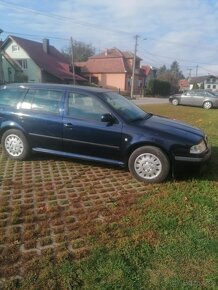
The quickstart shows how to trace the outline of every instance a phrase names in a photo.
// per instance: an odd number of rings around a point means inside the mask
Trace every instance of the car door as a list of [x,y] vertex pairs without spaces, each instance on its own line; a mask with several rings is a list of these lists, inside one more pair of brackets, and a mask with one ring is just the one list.
[[50,150],[62,150],[62,118],[60,112],[60,105],[63,95],[63,91],[44,89],[29,89],[25,97],[20,106],[19,113],[17,116],[18,121],[25,132],[28,134],[31,145],[34,148],[42,148]]
[[193,96],[192,105],[195,106],[202,106],[204,102],[204,100],[206,96],[205,92],[200,90],[195,91],[193,92]]
[[181,95],[181,99],[180,104],[185,105],[192,105],[193,97],[193,93],[192,91],[188,91],[186,92]]
[[101,118],[103,114],[110,114],[111,112],[101,100],[94,95],[88,94],[83,94],[70,91],[66,97],[65,108],[65,112],[63,118],[63,145],[64,151],[71,153],[75,155],[84,156],[96,159],[100,158],[103,159],[119,161],[121,159],[120,155],[121,146],[122,122],[117,119],[112,123],[102,122]]

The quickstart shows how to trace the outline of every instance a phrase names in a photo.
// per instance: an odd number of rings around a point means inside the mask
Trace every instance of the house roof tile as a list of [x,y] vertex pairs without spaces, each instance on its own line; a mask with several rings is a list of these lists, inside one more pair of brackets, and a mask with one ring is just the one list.
[[204,75],[206,76],[191,77],[189,79],[189,83],[192,84],[197,83],[201,83],[208,79],[208,78],[213,77],[215,78],[215,76],[211,75]]
[[122,58],[118,58],[116,59],[97,59],[99,60],[93,59],[89,59],[82,68],[82,72],[87,73],[123,73],[127,72]]
[[180,88],[184,88],[189,87],[189,83],[188,79],[181,79],[180,81],[179,79],[179,84]]
[[[83,73],[131,73],[132,71],[132,67],[129,62],[128,59],[133,59],[134,55],[133,53],[129,52],[123,52],[116,48],[111,48],[113,49],[107,49],[103,52],[97,55],[91,56],[86,62],[78,63],[76,64],[81,67]],[[138,60],[142,60],[138,57],[137,58]]]
[[152,69],[151,66],[147,65],[143,65],[145,66],[142,66],[142,68],[146,76],[150,74],[149,73],[151,70]]

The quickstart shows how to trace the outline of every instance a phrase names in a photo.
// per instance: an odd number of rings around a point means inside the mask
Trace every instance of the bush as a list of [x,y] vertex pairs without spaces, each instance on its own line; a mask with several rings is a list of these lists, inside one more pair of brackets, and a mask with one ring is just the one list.
[[150,80],[148,84],[147,90],[147,94],[154,95],[161,95],[166,96],[170,94],[170,91],[171,87],[170,83],[166,81],[156,80]]

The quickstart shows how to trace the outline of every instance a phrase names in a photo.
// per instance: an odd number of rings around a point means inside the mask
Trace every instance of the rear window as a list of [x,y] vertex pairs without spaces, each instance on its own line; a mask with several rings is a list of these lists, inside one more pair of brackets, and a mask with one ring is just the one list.
[[1,88],[0,89],[0,106],[4,106],[17,107],[17,106],[19,102],[22,98],[26,92],[26,90],[25,89],[17,88],[11,88],[3,87]]

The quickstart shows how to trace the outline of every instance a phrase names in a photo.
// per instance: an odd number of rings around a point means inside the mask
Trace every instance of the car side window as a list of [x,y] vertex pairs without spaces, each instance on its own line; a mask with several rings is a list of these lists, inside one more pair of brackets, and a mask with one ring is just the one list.
[[0,89],[0,106],[7,106],[14,107],[16,108],[19,102],[22,98],[26,92],[26,90],[24,89],[18,88],[14,89],[2,88],[4,89]]
[[98,99],[93,96],[75,93],[69,93],[68,97],[67,110],[67,115],[74,118],[78,119],[82,119],[92,121],[101,121],[101,116],[106,113],[108,113],[108,111]]
[[48,90],[42,89],[30,89],[26,95],[23,102],[22,103],[21,108],[24,109],[30,109],[34,111],[40,111],[38,112],[46,113],[59,114],[59,107],[63,92],[59,91]]
[[193,96],[193,92],[192,91],[188,91],[186,95],[189,96]]

